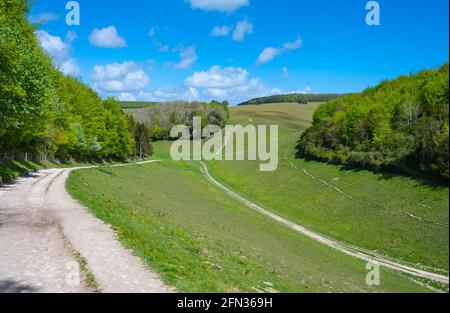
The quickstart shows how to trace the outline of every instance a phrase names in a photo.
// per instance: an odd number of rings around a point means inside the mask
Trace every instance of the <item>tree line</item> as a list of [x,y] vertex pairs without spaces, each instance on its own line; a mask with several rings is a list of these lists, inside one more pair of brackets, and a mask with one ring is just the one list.
[[228,101],[220,102],[216,101],[208,102],[197,102],[173,101],[153,105],[138,109],[131,114],[131,119],[136,123],[147,129],[148,137],[153,141],[170,139],[170,132],[173,126],[180,125],[188,126],[192,134],[193,122],[193,117],[201,117],[202,127],[209,125],[214,125],[224,128],[229,117]]
[[302,134],[297,148],[300,155],[304,155],[331,162],[376,169],[380,168],[413,175],[438,177],[448,182],[449,171],[449,68],[448,62],[437,69],[425,70],[415,74],[406,75],[390,81],[384,81],[376,87],[370,88],[359,94],[354,94],[330,101],[320,106],[314,114],[313,125]]
[[238,104],[241,105],[256,105],[278,103],[293,103],[306,104],[310,102],[323,102],[331,100],[342,96],[344,95],[338,94],[299,94],[295,93],[293,94],[286,94],[276,95],[258,98],[252,99],[248,101]]
[[112,98],[103,100],[88,86],[76,78],[64,75],[54,67],[51,59],[41,47],[35,35],[36,27],[31,25],[26,18],[30,3],[26,0],[1,0],[0,6],[0,161],[19,159],[41,160],[43,159],[65,161],[74,159],[79,161],[107,159],[112,160],[124,160],[137,155],[144,157],[151,153],[150,140],[144,144],[148,149],[142,150],[141,127],[125,116],[116,100]]

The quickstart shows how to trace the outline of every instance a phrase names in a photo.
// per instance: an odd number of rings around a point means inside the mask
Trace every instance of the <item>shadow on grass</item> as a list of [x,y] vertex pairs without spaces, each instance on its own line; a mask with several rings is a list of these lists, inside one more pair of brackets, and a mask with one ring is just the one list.
[[428,176],[411,172],[408,173],[397,168],[384,166],[379,168],[372,166],[361,166],[350,164],[344,164],[337,162],[331,162],[327,160],[307,155],[298,150],[297,151],[295,157],[297,159],[301,159],[307,163],[314,162],[319,162],[338,167],[341,171],[357,173],[360,172],[370,172],[377,175],[378,180],[391,180],[399,177],[409,179],[414,181],[416,186],[424,186],[432,190],[436,190],[449,187],[449,181],[442,178],[438,178],[433,176]]
[[96,170],[107,175],[112,176],[117,176],[116,174],[109,171],[103,168],[98,168],[94,169]]

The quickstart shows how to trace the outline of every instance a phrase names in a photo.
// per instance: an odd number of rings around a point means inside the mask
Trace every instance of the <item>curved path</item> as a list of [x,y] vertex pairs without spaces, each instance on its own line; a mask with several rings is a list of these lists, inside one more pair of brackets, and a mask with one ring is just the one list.
[[13,185],[0,189],[0,292],[94,292],[84,282],[77,283],[76,275],[80,272],[74,270],[78,263],[75,255],[79,253],[86,261],[88,269],[94,276],[101,292],[128,293],[152,292],[157,293],[174,291],[168,287],[129,250],[125,249],[117,239],[113,230],[89,213],[87,209],[72,199],[65,188],[65,183],[70,171],[80,168],[43,170],[27,178],[21,178]]
[[356,258],[369,262],[375,262],[387,268],[415,276],[420,277],[447,284],[449,283],[449,277],[419,269],[393,261],[382,256],[371,254],[356,247],[345,244],[311,231],[280,216],[244,198],[215,179],[210,173],[207,166],[201,161],[202,169],[209,181],[221,189],[230,196],[244,204],[248,207],[296,231],[316,241]]
[[[70,171],[89,167],[44,170],[30,177],[19,179],[15,185],[0,189],[0,292],[88,292],[93,291],[83,284],[70,284],[71,265],[76,261],[72,251],[77,252],[86,259],[88,268],[95,278],[102,292],[171,292],[175,290],[164,285],[157,275],[145,266],[141,260],[121,245],[112,229],[90,214],[87,209],[72,199],[65,188],[65,183]],[[449,277],[411,267],[337,241],[311,231],[276,214],[244,198],[234,191],[222,184],[213,177],[204,163],[200,161],[204,173],[209,181],[229,195],[252,209],[316,241],[356,258],[366,261],[377,262],[382,266],[414,276],[448,284]],[[158,162],[163,160],[153,160],[144,162],[114,165],[117,167]],[[70,243],[71,250],[65,245],[65,241]]]

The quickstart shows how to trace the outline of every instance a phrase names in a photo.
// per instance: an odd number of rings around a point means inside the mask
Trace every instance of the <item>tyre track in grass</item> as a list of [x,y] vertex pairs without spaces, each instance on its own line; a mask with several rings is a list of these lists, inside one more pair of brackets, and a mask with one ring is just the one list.
[[208,180],[217,187],[233,198],[261,214],[270,218],[275,221],[288,227],[293,230],[306,236],[316,241],[355,258],[368,262],[375,262],[386,268],[397,271],[417,277],[428,279],[436,282],[448,284],[449,282],[449,277],[420,269],[393,261],[380,255],[372,254],[360,248],[349,245],[324,236],[307,229],[302,226],[292,222],[287,219],[264,208],[251,201],[246,199],[228,187],[216,180],[210,173],[206,164],[200,161],[203,172]]
[[[305,169],[301,169],[297,167],[294,163],[285,156],[284,155],[284,159],[290,163],[291,167],[297,170],[301,170],[304,174],[313,180],[319,182],[329,188],[334,190],[343,196],[353,201],[369,207],[376,207],[390,211],[394,211],[396,210],[381,205],[376,203],[371,203],[363,201],[355,197],[350,194],[345,192],[339,188],[328,182],[322,179],[316,177],[310,173]],[[449,224],[421,217],[414,214],[408,211],[400,209],[398,211],[412,218],[419,220],[423,222],[434,224],[441,227],[449,227]]]
[[[92,274],[100,291],[108,293],[163,293],[176,291],[165,285],[156,274],[128,249],[123,247],[112,228],[98,219],[86,208],[73,199],[66,190],[65,183],[71,171],[97,168],[101,166],[88,166],[71,168],[43,170],[30,177],[19,178],[12,188],[0,188],[0,265],[0,292],[65,292],[94,292],[85,280],[79,284],[66,283],[69,272],[68,264],[79,263],[81,258],[86,261],[85,268]],[[158,160],[115,165],[109,167],[117,167],[158,162]],[[67,249],[67,242],[73,249]]]

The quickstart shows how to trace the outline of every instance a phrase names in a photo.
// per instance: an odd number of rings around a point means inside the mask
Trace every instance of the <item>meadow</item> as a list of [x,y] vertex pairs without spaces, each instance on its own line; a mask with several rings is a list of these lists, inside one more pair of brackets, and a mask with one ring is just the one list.
[[102,168],[72,172],[68,182],[68,188],[72,195],[87,205],[98,218],[113,226],[122,242],[160,274],[165,282],[183,292],[333,292],[422,292],[428,290],[404,275],[383,269],[381,286],[368,286],[365,281],[366,274],[365,263],[317,243],[241,205],[206,180],[197,163],[193,162],[170,162],[166,162],[118,168]]
[[[224,291],[259,292],[418,292],[427,290],[417,279],[388,270],[382,269],[381,286],[368,286],[365,281],[366,274],[365,263],[317,243],[251,210],[227,195],[207,181],[197,162],[165,162],[119,168],[102,168],[72,172],[68,182],[68,188],[72,195],[90,208],[95,215],[114,227],[123,243],[161,274],[164,280],[181,291],[204,292]],[[313,112],[318,105],[285,104],[231,107],[231,124],[278,124],[280,128],[280,164],[275,172],[258,172],[258,161],[208,161],[207,166],[214,177],[243,196],[288,219],[334,239],[441,273],[448,272],[448,188],[406,177],[344,169],[341,167],[295,158],[295,145],[301,133],[310,123]],[[169,153],[170,141],[154,142],[154,159],[170,159]]]
[[276,104],[274,105],[250,106],[232,108],[231,123],[278,124],[280,129],[279,143],[280,147],[279,156],[280,161],[277,171],[264,173],[258,171],[258,162],[237,162],[215,161],[208,164],[213,176],[245,197],[297,223],[327,236],[400,261],[441,273],[448,273],[448,240],[449,235],[448,186],[444,186],[436,182],[380,172],[376,173],[318,162],[297,157],[295,147],[300,135],[309,124],[316,105],[299,106],[294,104]]

